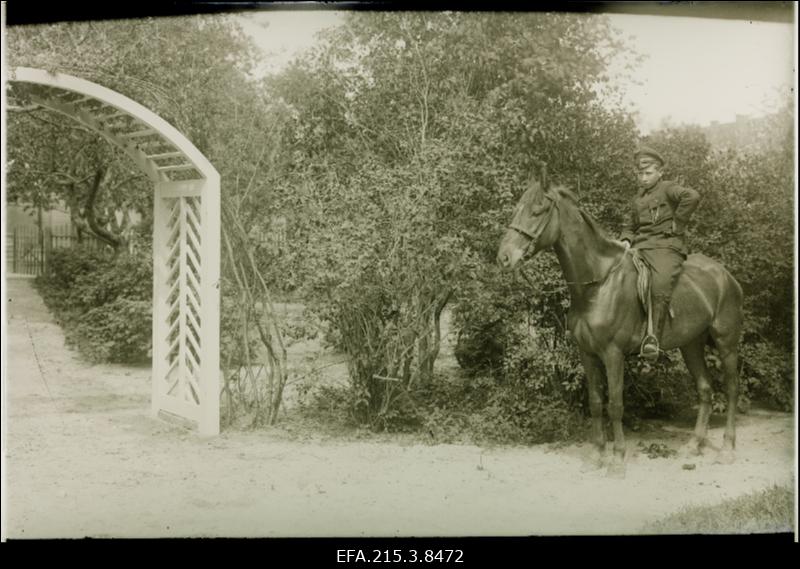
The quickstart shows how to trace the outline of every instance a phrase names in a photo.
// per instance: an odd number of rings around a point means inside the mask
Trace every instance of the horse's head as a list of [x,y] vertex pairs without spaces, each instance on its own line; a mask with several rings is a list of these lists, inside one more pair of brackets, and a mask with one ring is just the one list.
[[508,268],[514,267],[524,255],[529,247],[533,244],[533,254],[553,245],[558,237],[557,193],[551,189],[544,190],[541,183],[533,180],[521,198],[516,207],[511,221],[499,247],[497,259],[501,266]]

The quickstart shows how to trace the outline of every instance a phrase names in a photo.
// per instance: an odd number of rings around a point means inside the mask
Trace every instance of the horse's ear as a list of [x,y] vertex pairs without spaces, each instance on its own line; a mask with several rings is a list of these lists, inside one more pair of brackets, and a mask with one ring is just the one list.
[[544,160],[539,162],[540,170],[540,181],[542,188],[546,191],[548,191],[550,187],[549,182],[547,170],[547,164]]
[[531,169],[528,179],[528,189],[534,189],[538,186],[542,189],[539,178],[535,169]]
[[542,190],[545,191],[549,188],[549,181],[547,173],[547,164],[544,160],[534,159],[534,165],[531,169],[531,172],[529,178],[529,187],[533,187],[538,182]]

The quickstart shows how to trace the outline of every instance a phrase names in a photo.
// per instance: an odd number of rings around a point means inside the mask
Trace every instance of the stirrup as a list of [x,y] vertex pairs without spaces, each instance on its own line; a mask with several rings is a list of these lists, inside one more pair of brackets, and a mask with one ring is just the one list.
[[642,341],[640,349],[640,357],[650,362],[654,362],[657,361],[659,354],[659,343],[657,338],[653,335],[648,335]]

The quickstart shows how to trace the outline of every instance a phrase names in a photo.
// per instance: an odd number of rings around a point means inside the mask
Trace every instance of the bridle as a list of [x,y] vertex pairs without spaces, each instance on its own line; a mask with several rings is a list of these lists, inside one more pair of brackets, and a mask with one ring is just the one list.
[[[532,245],[537,245],[540,238],[549,225],[553,217],[553,213],[558,210],[557,202],[549,193],[542,194],[549,202],[533,208],[532,215],[538,215],[546,211],[547,215],[543,217],[532,233],[520,225],[513,223],[507,227],[528,238],[529,242],[523,253],[522,259],[524,260],[525,256]],[[602,284],[614,271],[620,267],[625,257],[624,253],[617,262],[608,270],[604,276],[587,281],[566,281],[566,284],[571,284],[583,286],[593,284]],[[532,287],[536,288],[531,279],[519,264],[519,271]]]
[[546,211],[547,215],[542,218],[537,226],[532,233],[525,228],[515,223],[511,223],[508,228],[515,231],[529,239],[528,245],[523,253],[523,258],[531,245],[536,245],[541,236],[547,228],[552,219],[554,210],[557,210],[557,201],[550,195],[546,193],[543,195],[549,202],[533,208],[532,214],[537,215]]

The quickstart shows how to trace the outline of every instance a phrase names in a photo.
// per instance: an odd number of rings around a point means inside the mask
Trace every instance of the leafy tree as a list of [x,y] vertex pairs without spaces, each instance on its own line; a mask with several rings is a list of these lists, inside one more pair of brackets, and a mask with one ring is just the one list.
[[[375,13],[349,15],[344,25],[330,32],[321,46],[268,83],[269,91],[286,104],[291,114],[286,143],[293,156],[279,190],[282,210],[303,213],[292,225],[290,238],[305,246],[283,260],[303,294],[332,320],[337,341],[351,354],[355,415],[362,421],[386,426],[394,402],[404,401],[409,387],[429,381],[439,341],[437,318],[446,303],[456,301],[459,326],[493,321],[494,304],[485,298],[511,288],[515,291],[505,304],[513,324],[531,306],[529,285],[492,269],[498,239],[534,165],[544,159],[558,179],[579,189],[588,208],[617,224],[631,184],[628,162],[636,140],[632,122],[625,114],[600,104],[600,93],[613,100],[605,70],[610,57],[622,47],[604,18],[559,14]],[[536,310],[536,324],[555,328],[563,299],[549,295]],[[535,278],[537,286],[552,288],[559,278],[552,261]]]
[[78,232],[79,239],[85,234],[93,235],[117,251],[126,249],[133,234],[135,221],[149,218],[152,207],[152,190],[144,174],[128,161],[121,151],[112,147],[93,133],[42,109],[32,109],[20,114],[12,113],[10,117],[9,152],[12,158],[9,170],[7,199],[41,210],[51,209],[63,202],[69,209],[71,219]]
[[[225,18],[176,18],[113,22],[91,22],[10,28],[8,35],[9,63],[74,74],[114,89],[145,105],[178,128],[216,163],[218,158],[241,176],[242,159],[232,160],[230,146],[240,152],[253,141],[230,131],[248,132],[243,126],[256,126],[246,115],[258,93],[246,75],[253,65],[255,51],[242,32]],[[10,115],[10,197],[45,207],[60,199],[66,202],[78,227],[92,232],[116,247],[121,236],[118,227],[114,228],[112,212],[147,214],[152,210],[149,183],[121,154],[95,135],[56,114],[30,107]]]
[[[236,318],[237,326],[223,321],[224,347],[232,352],[221,357],[235,368],[227,371],[227,381],[246,376],[257,385],[236,408],[228,408],[230,418],[239,409],[248,409],[254,423],[276,420],[281,389],[272,389],[269,405],[253,399],[267,397],[264,374],[252,376],[252,369],[276,368],[280,373],[269,377],[281,387],[287,378],[280,348],[280,331],[264,296],[262,267],[251,265],[249,248],[268,227],[268,204],[277,169],[272,162],[288,159],[275,140],[287,114],[266,97],[251,73],[257,60],[257,49],[232,18],[217,16],[75,23],[11,28],[8,33],[9,63],[13,66],[24,65],[73,74],[96,82],[124,94],[154,111],[188,137],[210,160],[221,173],[225,238],[236,246],[224,249],[222,302],[249,313],[249,319]],[[151,187],[116,150],[57,115],[29,107],[20,100],[21,109],[9,117],[12,196],[45,206],[58,200],[67,201],[79,226],[84,226],[117,247],[121,235],[110,214],[134,209],[148,217],[152,208]],[[237,327],[244,321],[272,332],[265,337]],[[263,350],[249,352],[240,345],[255,338]],[[252,354],[245,362],[239,356],[243,351]],[[262,294],[250,294],[261,287]],[[149,227],[147,217],[141,227]]]
[[787,409],[791,408],[793,332],[793,270],[794,224],[792,208],[786,206],[794,200],[793,131],[793,107],[788,104],[778,114],[767,118],[767,128],[773,130],[764,138],[783,142],[776,145],[759,146],[749,151],[734,150],[714,151],[698,127],[673,127],[652,134],[651,141],[663,150],[673,177],[697,189],[702,197],[690,230],[690,250],[714,257],[723,263],[743,287],[745,316],[742,348],[745,395],[768,399]]

